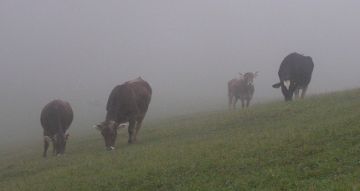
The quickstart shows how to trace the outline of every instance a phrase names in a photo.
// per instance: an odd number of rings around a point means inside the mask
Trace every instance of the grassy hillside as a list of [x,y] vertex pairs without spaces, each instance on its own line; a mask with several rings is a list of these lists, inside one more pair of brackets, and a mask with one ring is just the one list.
[[255,106],[245,111],[221,111],[184,116],[165,120],[146,123],[140,134],[140,142],[133,145],[127,145],[126,130],[122,130],[117,142],[117,150],[110,152],[104,151],[103,140],[97,132],[88,137],[73,136],[69,142],[66,156],[41,158],[42,146],[41,142],[33,146],[29,145],[24,148],[2,151],[0,161],[0,189],[8,191],[15,190],[157,190],[294,190],[360,190],[360,90],[343,92],[317,96],[290,103],[279,102]]

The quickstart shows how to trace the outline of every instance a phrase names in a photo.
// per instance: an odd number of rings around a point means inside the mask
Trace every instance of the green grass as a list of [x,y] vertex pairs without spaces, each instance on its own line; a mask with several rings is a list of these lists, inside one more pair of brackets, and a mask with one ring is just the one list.
[[301,190],[360,190],[360,89],[344,92],[315,96],[302,100],[289,103],[279,102],[258,105],[244,111],[219,111],[182,116],[165,120],[147,122],[139,134],[140,142],[128,146],[126,130],[122,130],[117,140],[117,150],[110,152],[105,151],[102,138],[97,132],[87,137],[74,137],[69,141],[66,156],[41,158],[42,146],[40,140],[38,145],[10,151],[4,151],[0,160],[0,189],[8,191],[15,190],[155,190],[172,190]]

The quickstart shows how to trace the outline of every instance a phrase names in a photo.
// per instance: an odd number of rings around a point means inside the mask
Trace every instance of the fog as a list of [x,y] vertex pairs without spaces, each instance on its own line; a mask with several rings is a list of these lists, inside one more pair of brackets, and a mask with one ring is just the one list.
[[39,120],[40,112],[44,105],[53,99],[58,98],[70,101],[75,113],[75,119],[70,131],[77,133],[96,131],[90,127],[104,118],[106,101],[111,90],[114,86],[140,76],[151,84],[154,92],[147,119],[154,119],[210,109],[227,109],[227,81],[237,76],[238,72],[259,71],[259,75],[255,82],[254,104],[276,99],[283,99],[280,90],[271,88],[272,84],[278,81],[277,71],[281,61],[288,53],[297,52],[312,56],[315,66],[312,80],[308,92],[313,94],[359,87],[359,72],[360,28],[360,1],[354,0],[289,0],[285,1],[271,0],[182,0],[177,1],[161,0],[144,1],[125,0],[121,1],[69,0],[58,1],[52,0],[0,0],[0,131],[0,138],[5,145],[20,140],[41,140],[42,130]]

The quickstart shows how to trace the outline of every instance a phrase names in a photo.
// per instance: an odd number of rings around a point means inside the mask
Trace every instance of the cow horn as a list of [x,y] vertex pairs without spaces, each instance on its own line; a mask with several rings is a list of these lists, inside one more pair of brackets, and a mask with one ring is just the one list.
[[128,121],[127,123],[122,123],[117,126],[117,129],[124,128],[128,127],[129,125]]

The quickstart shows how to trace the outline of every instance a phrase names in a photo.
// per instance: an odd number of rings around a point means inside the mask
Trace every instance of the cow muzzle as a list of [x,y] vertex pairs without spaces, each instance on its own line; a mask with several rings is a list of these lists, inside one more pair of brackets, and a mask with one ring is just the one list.
[[110,147],[106,147],[106,150],[109,151],[115,150],[115,147],[111,146]]

